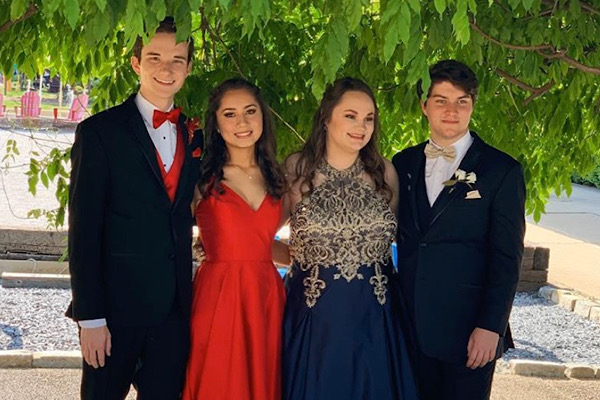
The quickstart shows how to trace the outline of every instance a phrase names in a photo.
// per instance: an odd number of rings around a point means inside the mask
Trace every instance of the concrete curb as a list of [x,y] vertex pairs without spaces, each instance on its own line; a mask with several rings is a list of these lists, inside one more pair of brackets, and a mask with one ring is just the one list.
[[33,352],[26,350],[0,350],[0,368],[59,368],[63,369],[70,368],[81,368],[82,364],[81,351],[51,351]]
[[573,291],[564,289],[560,289],[550,286],[544,286],[538,290],[538,295],[556,304],[587,319],[600,323],[600,301],[596,299],[591,299],[583,296]]
[[592,379],[600,379],[600,368],[596,366],[576,364],[569,364],[552,362],[528,360],[511,360],[509,363],[509,373],[516,375],[524,376],[548,378]]
[[3,272],[0,276],[2,280],[2,287],[7,288],[41,288],[64,289],[71,289],[70,275],[66,274],[39,274],[27,273]]
[[[596,379],[600,380],[600,366],[593,366],[577,364],[566,364],[542,361],[524,360],[510,360],[508,363],[504,362],[503,365],[497,365],[496,373],[505,373],[523,376],[550,378],[591,379]],[[38,368],[63,369],[80,369],[82,365],[82,359],[80,351],[51,351],[33,352],[25,350],[0,350],[0,369],[15,368],[21,369]]]

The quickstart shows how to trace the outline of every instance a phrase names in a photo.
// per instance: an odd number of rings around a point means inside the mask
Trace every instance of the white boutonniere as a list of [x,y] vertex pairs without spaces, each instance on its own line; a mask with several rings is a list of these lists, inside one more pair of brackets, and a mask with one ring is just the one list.
[[452,187],[458,183],[463,183],[469,186],[469,188],[472,188],[472,184],[476,183],[477,178],[476,174],[473,172],[466,173],[464,170],[458,169],[454,174],[453,178],[443,182],[443,185]]
[[482,198],[478,190],[473,190],[473,185],[477,180],[477,175],[473,172],[467,172],[463,170],[459,169],[454,173],[453,178],[443,182],[443,185],[451,187],[450,191],[454,191],[454,186],[459,183],[465,184],[471,189],[466,195],[465,199],[477,199]]

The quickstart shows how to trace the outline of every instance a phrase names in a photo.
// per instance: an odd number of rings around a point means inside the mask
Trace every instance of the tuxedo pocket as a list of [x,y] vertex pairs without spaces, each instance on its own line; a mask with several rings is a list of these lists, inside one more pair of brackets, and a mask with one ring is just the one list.
[[465,198],[466,200],[470,200],[481,199],[481,196],[478,190],[474,190],[467,192]]

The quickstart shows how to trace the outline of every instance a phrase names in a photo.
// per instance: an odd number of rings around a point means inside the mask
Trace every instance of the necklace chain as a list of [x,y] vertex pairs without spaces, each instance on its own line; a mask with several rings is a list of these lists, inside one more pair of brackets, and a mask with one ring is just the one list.
[[232,163],[229,163],[230,166],[232,166],[236,167],[242,171],[248,178],[248,179],[253,180],[254,178],[254,176],[246,171],[249,169],[254,167],[256,166],[244,167],[243,167],[240,165]]

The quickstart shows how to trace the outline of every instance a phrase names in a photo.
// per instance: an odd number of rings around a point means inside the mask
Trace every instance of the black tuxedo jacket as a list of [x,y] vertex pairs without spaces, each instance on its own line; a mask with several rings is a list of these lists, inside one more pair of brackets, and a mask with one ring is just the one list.
[[191,137],[184,125],[185,117],[181,115],[178,141],[183,139],[186,149],[175,200],[171,202],[166,191],[158,164],[155,148],[132,96],[122,104],[90,117],[78,125],[71,154],[72,168],[69,196],[69,262],[73,297],[67,315],[77,321],[104,318],[111,324],[134,326],[151,326],[161,323],[177,301],[186,316],[190,313],[192,276],[191,243],[193,219],[190,206],[199,170],[199,159],[192,156],[193,150],[202,145],[201,131]]
[[[518,280],[523,250],[525,187],[521,165],[508,155],[484,143],[476,134],[472,133],[474,140],[459,168],[476,174],[476,182],[470,187],[463,182],[444,189],[430,209],[425,190],[424,171],[425,164],[424,143],[404,150],[392,159],[399,177],[399,227],[397,235],[399,276],[400,286],[403,291],[419,348],[429,357],[451,362],[466,362],[468,338],[475,327],[497,332],[501,336],[498,357],[505,346],[508,320]],[[466,193],[476,189],[482,198],[466,200]]]

